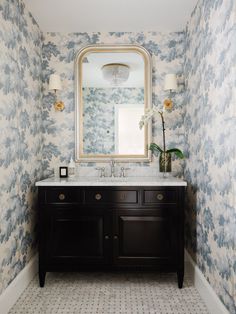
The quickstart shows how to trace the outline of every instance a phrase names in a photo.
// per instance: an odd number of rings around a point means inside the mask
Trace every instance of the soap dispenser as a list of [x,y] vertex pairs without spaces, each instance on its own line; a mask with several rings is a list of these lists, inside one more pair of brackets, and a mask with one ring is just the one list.
[[69,177],[74,177],[75,175],[75,163],[72,158],[73,157],[71,157],[68,167],[68,173]]

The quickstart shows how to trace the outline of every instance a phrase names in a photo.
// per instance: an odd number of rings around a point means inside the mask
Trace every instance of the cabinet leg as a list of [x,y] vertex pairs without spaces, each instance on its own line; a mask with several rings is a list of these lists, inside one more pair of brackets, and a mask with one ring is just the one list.
[[40,287],[44,287],[45,281],[46,272],[47,271],[39,270],[39,281]]
[[180,290],[183,286],[184,272],[183,270],[178,270],[180,271],[177,271],[178,287]]

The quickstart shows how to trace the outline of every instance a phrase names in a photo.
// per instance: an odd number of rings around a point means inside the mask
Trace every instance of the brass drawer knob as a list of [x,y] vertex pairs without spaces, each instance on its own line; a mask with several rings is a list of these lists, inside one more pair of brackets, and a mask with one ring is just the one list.
[[98,194],[95,194],[95,199],[97,200],[101,200],[102,199],[102,195],[100,193],[96,193]]
[[65,196],[62,192],[60,195],[59,193],[59,198],[60,200],[64,200],[65,198]]
[[107,234],[105,237],[105,240],[109,240],[109,236]]
[[157,199],[161,201],[162,200],[164,199],[164,195],[162,193],[158,193],[156,197],[157,197]]

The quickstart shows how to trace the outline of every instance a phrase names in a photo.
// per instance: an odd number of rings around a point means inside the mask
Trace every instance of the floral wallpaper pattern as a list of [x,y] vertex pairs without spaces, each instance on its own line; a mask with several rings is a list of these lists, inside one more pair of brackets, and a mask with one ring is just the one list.
[[[44,89],[43,102],[44,140],[45,139],[43,152],[44,156],[43,163],[44,177],[48,176],[56,165],[63,163],[68,163],[70,157],[75,155],[74,148],[75,144],[74,139],[75,125],[74,121],[75,113],[74,90],[74,62],[77,52],[83,47],[90,44],[138,44],[145,47],[152,56],[153,70],[153,103],[160,106],[167,95],[163,90],[163,80],[166,73],[175,72],[181,74],[183,73],[184,52],[184,44],[185,36],[184,32],[171,33],[145,32],[136,33],[122,32],[96,32],[92,33],[73,33],[69,34],[53,33],[48,33],[44,34],[43,54],[43,85]],[[175,106],[173,112],[166,117],[167,140],[171,146],[184,147],[184,131],[183,124],[184,108],[183,103],[184,97],[184,93],[178,93],[174,96]],[[49,75],[54,72],[59,73],[63,81],[64,87],[59,96],[65,103],[65,110],[60,113],[54,111],[52,106],[53,100],[53,95],[48,92],[48,83]],[[154,121],[153,130],[153,140],[160,144],[162,143],[161,128],[161,122],[158,116]],[[173,166],[176,173],[181,175],[183,166],[182,161],[175,159]],[[136,164],[132,166],[139,169],[145,167],[157,167],[157,162],[149,164]]]
[[[41,33],[33,18],[27,11],[22,0],[3,0],[0,4],[0,44],[1,50],[0,69],[2,74],[0,78],[0,141],[1,145],[0,162],[1,173],[0,184],[0,294],[24,267],[34,252],[35,242],[35,216],[36,192],[34,182],[52,173],[52,169],[59,163],[67,163],[74,154],[75,111],[74,94],[74,58],[80,48],[89,44],[138,44],[143,46],[151,53],[153,66],[153,104],[158,107],[166,96],[163,90],[163,78],[166,73],[184,74],[186,92],[180,91],[173,96],[174,108],[171,114],[166,114],[167,145],[179,147],[185,151],[187,156],[184,167],[184,177],[189,182],[186,203],[186,245],[197,264],[230,313],[236,313],[235,295],[236,287],[236,224],[235,191],[236,182],[235,153],[236,149],[235,134],[236,113],[235,98],[236,76],[235,70],[236,58],[235,0],[199,0],[187,26],[186,32],[171,33],[145,32],[132,33],[128,32],[104,32],[64,34],[58,33],[45,33],[42,41]],[[48,78],[52,72],[58,72],[63,80],[64,88],[59,96],[65,103],[65,111],[55,112],[52,105],[54,100],[53,94],[48,92]],[[158,116],[153,122],[153,141],[161,144],[161,125]],[[176,159],[173,166],[180,176],[183,172],[183,163]],[[152,164],[135,164],[138,173],[143,168],[152,168],[156,163],[156,159]],[[41,81],[44,93],[41,100]]]
[[144,104],[144,89],[138,88],[83,88],[83,106],[84,110],[83,125],[83,136],[84,140],[83,145],[84,146],[83,150],[85,154],[108,154],[115,153],[115,105],[120,104]]
[[0,180],[0,294],[25,266],[32,256],[35,250],[35,237],[36,189],[33,183],[41,178],[42,138],[41,97],[41,33],[33,18],[25,8],[24,3],[19,0],[3,0],[0,4],[0,49],[1,53],[0,64],[0,147],[0,169],[1,173]]
[[236,313],[236,211],[235,193],[236,173],[236,143],[235,139],[236,131],[236,101],[235,97],[236,77],[235,69],[236,59],[236,29],[235,0],[200,0],[193,13],[187,26],[186,39],[186,53],[184,71],[186,82],[186,112],[185,119],[186,149],[189,155],[186,161],[184,175],[189,184],[188,189],[186,220],[186,237],[187,247],[203,273],[215,291],[231,313]]

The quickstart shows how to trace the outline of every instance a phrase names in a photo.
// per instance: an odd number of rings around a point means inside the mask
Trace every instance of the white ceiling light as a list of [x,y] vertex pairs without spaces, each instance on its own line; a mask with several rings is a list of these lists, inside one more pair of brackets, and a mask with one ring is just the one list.
[[129,76],[129,66],[125,64],[117,63],[109,63],[111,64],[107,64],[102,67],[102,71],[104,79],[108,81],[113,85],[117,86],[122,84],[123,83],[128,80]]

